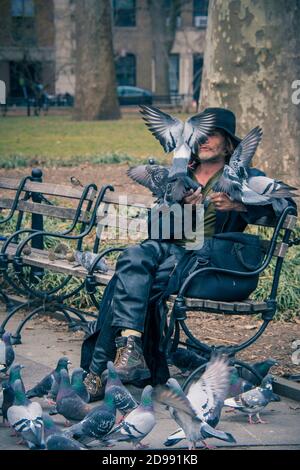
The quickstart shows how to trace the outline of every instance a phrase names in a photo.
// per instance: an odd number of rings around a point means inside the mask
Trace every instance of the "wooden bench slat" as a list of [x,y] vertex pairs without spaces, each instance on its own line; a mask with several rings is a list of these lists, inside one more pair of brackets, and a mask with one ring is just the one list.
[[129,194],[127,195],[109,192],[107,192],[103,198],[103,202],[112,204],[125,205],[149,209],[149,208],[153,207],[154,203],[154,198],[150,195],[142,195],[136,194],[138,195]]
[[[72,208],[50,205],[42,203],[35,203],[33,202],[20,200],[17,206],[17,210],[21,210],[21,211],[53,217],[61,219],[73,220],[76,214],[76,210]],[[0,208],[6,209],[10,209],[12,207],[14,200],[6,198],[4,199],[0,199]],[[79,221],[84,222],[89,222],[89,214],[85,211],[81,211]]]
[[[84,188],[80,189],[72,187],[73,186],[55,184],[51,183],[45,183],[33,182],[29,181],[25,184],[24,191],[39,192],[45,195],[50,195],[60,197],[64,197],[74,199],[80,199]],[[11,178],[0,177],[0,189],[17,190],[20,184],[20,180]],[[96,193],[94,189],[91,189],[86,199],[91,201],[95,199],[94,198]]]

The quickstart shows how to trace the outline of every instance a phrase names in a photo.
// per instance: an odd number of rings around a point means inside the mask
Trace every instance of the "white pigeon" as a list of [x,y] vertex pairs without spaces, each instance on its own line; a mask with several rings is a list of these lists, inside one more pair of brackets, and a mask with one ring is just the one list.
[[147,126],[154,136],[164,148],[165,152],[169,152],[173,151],[173,164],[169,173],[169,178],[186,175],[188,163],[192,152],[197,152],[198,144],[205,141],[212,130],[214,126],[215,118],[213,114],[203,112],[190,117],[184,122],[173,116],[163,112],[158,108],[147,106],[140,106],[142,114]]
[[214,429],[219,421],[222,408],[227,392],[229,385],[229,367],[226,359],[218,355],[210,361],[205,372],[199,379],[190,385],[187,396],[186,396],[178,383],[175,379],[169,379],[167,383],[170,392],[158,391],[157,399],[168,406],[170,413],[173,418],[181,427],[169,436],[164,444],[167,446],[171,446],[186,438],[189,442],[189,449],[195,449],[197,441],[202,441],[205,446],[208,447],[204,439],[208,437],[213,437],[230,442],[234,442],[234,438],[231,434],[220,431]]
[[39,403],[28,400],[25,394],[20,380],[16,380],[14,384],[15,400],[13,405],[7,410],[7,417],[10,424],[17,433],[21,435],[28,445],[30,449],[45,448],[44,435],[44,427],[42,415],[42,409]]
[[146,445],[142,445],[141,442],[152,430],[156,423],[153,407],[152,396],[153,387],[149,385],[144,388],[142,393],[140,405],[128,414],[122,422],[105,436],[104,443],[110,445],[116,442],[126,441],[132,443],[134,449],[146,447]]

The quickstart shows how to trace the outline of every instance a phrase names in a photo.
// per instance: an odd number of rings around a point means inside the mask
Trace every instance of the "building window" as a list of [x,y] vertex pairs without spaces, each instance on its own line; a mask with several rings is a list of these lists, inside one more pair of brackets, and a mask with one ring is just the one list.
[[175,2],[175,5],[173,0],[164,0],[164,7],[166,18],[166,26],[169,28],[171,25],[171,17],[174,17],[173,20],[174,21],[175,18],[175,24],[176,28],[180,28],[181,26],[181,5],[176,3]]
[[136,4],[135,0],[113,0],[113,4],[114,24],[115,26],[124,27],[131,27],[136,26]]
[[179,90],[179,54],[170,54],[169,59],[169,83],[170,93],[171,95],[178,94]]
[[136,86],[136,58],[134,54],[126,54],[125,56],[117,59],[116,64],[116,73],[117,85],[121,86],[122,85]]
[[193,57],[193,99],[198,103],[200,95],[201,87],[202,76],[203,66],[203,56],[199,54],[194,54]]
[[14,17],[33,17],[34,15],[34,1],[32,0],[11,0],[11,16]]
[[205,28],[207,25],[208,8],[209,4],[209,0],[194,0],[193,4],[193,8],[194,26],[200,28]]

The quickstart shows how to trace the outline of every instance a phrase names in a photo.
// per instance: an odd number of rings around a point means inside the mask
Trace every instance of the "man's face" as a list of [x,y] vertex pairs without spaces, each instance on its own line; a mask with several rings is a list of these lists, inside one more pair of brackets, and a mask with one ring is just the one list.
[[226,153],[226,145],[225,138],[219,131],[215,130],[210,134],[205,142],[198,147],[198,156],[201,161],[208,161],[212,159],[219,157],[225,157]]

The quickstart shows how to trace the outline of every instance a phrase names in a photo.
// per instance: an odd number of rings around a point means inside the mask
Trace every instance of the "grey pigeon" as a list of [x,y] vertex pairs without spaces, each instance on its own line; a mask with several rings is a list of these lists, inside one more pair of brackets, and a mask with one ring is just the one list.
[[[264,423],[264,421],[260,418],[259,414],[268,404],[271,400],[273,394],[272,385],[273,378],[271,375],[267,375],[263,380],[260,386],[248,391],[243,393],[236,397],[229,398],[225,400],[224,405],[235,409],[243,413],[248,415],[249,423],[251,424]],[[252,418],[255,414],[257,418],[257,422],[255,423]]]
[[[75,251],[75,259],[79,265],[83,266],[87,271],[89,271],[95,259],[98,255],[89,251],[85,251],[83,252],[79,251]],[[108,271],[108,267],[106,262],[104,258],[103,258],[97,262],[95,269],[96,271],[100,271],[105,273]]]
[[238,371],[236,367],[232,367],[231,369],[230,376],[229,388],[227,394],[227,398],[234,397],[249,390],[253,388],[253,384],[244,379],[240,376]]
[[[183,438],[187,439],[189,450],[195,449],[198,441],[203,442],[206,447],[208,447],[204,440],[207,438],[212,437],[229,442],[235,442],[234,438],[230,433],[226,433],[222,431],[216,430],[207,422],[203,418],[203,410],[196,410],[192,405],[190,401],[181,388],[178,382],[174,379],[169,379],[166,386],[158,386],[155,395],[157,400],[167,406],[172,417],[180,427],[176,432],[169,436],[165,444],[167,446],[173,445]],[[200,403],[203,401],[200,397]]]
[[60,372],[60,383],[58,392],[56,400],[56,406],[57,412],[65,417],[67,421],[71,420],[78,421],[82,420],[86,416],[90,410],[90,408],[77,394],[72,388],[70,382],[68,373],[64,368]]
[[254,205],[263,205],[272,204],[276,213],[278,213],[287,205],[287,201],[282,201],[283,198],[295,196],[291,191],[298,189],[282,182],[263,176],[248,176],[247,170],[249,166],[262,137],[262,131],[258,126],[250,131],[244,139],[239,144],[230,158],[229,165],[225,165],[221,176],[218,181],[213,185],[213,192],[221,192],[225,193],[233,200],[239,201],[245,204]]
[[15,355],[14,350],[11,343],[11,335],[9,332],[5,332],[0,340],[0,372],[5,373],[7,372],[10,367],[13,363],[15,358]]
[[184,175],[179,177],[171,177],[172,168],[159,165],[139,165],[139,166],[131,168],[127,171],[128,176],[132,178],[136,182],[148,188],[156,198],[156,202],[160,205],[164,204],[166,205],[170,205],[181,201],[190,189],[197,190],[201,185],[188,176]]
[[47,396],[50,392],[51,398],[55,399],[58,389],[58,383],[60,371],[63,369],[67,370],[70,363],[69,359],[66,357],[61,357],[58,362],[55,369],[50,373],[45,376],[36,386],[29,390],[28,390],[26,394],[27,398],[42,397]]
[[30,449],[41,449],[45,448],[44,435],[44,428],[42,416],[42,409],[39,403],[28,400],[25,394],[20,380],[16,380],[14,387],[15,397],[14,404],[7,410],[7,417],[10,424],[16,432],[20,434],[27,444]]
[[3,422],[4,424],[7,420],[7,412],[9,408],[13,405],[15,396],[14,390],[11,385],[7,382],[3,382],[2,385],[2,390],[0,394],[0,403],[1,413],[3,418]]
[[109,433],[108,433],[103,441],[104,444],[108,445],[112,445],[118,442],[126,441],[132,443],[134,449],[146,447],[140,443],[152,430],[156,423],[153,407],[152,394],[153,388],[149,385],[144,388],[142,393],[140,405],[128,414],[122,422]]
[[44,412],[43,411],[42,416],[44,427],[44,433],[45,441],[50,435],[55,434],[62,433],[61,429],[56,424],[49,415],[48,413]]
[[90,395],[86,388],[86,387],[84,383],[84,378],[86,374],[86,372],[81,368],[75,368],[72,374],[71,381],[71,386],[72,388],[82,400],[86,403],[88,403],[90,399]]
[[114,398],[116,408],[120,411],[120,413],[124,416],[130,412],[138,406],[138,404],[131,394],[127,389],[122,383],[116,371],[113,363],[110,360],[107,364],[108,373],[107,378],[106,389],[106,393],[110,392]]
[[80,423],[77,423],[64,432],[66,436],[72,437],[82,443],[87,444],[93,441],[102,439],[114,426],[116,418],[116,409],[114,397],[111,391],[106,389],[103,403],[90,411]]
[[58,433],[59,434],[51,434],[46,440],[46,446],[47,450],[54,451],[61,451],[72,450],[70,451],[79,450],[87,450],[84,446],[77,441],[73,439],[62,434]]
[[207,359],[199,355],[195,352],[191,350],[184,348],[178,347],[175,352],[171,352],[168,357],[168,362],[174,365],[182,371],[183,373],[194,370],[203,365],[207,362]]
[[150,131],[163,147],[166,153],[173,151],[173,162],[169,173],[169,177],[174,177],[186,175],[188,163],[192,152],[197,153],[198,144],[204,142],[207,138],[210,132],[213,130],[215,119],[214,115],[209,113],[200,113],[189,118],[184,122],[177,118],[161,111],[160,109],[148,106],[140,106],[142,115],[145,122]]

